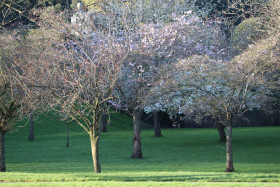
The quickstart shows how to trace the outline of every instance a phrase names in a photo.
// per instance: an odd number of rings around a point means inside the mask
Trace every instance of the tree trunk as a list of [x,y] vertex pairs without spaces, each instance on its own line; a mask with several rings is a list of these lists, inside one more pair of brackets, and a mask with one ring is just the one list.
[[227,136],[226,151],[227,155],[226,156],[227,160],[225,173],[226,172],[234,172],[233,161],[232,146],[232,126],[227,126]]
[[101,118],[101,132],[107,132],[107,127],[106,129],[107,125],[107,118],[106,114],[103,114]]
[[97,173],[101,173],[101,167],[99,157],[98,142],[99,144],[99,136],[97,137],[95,136],[93,131],[91,131],[90,134],[91,147],[92,155],[93,162],[94,168],[94,172]]
[[0,135],[0,142],[1,140],[0,147],[0,172],[4,172],[6,171],[5,156],[5,134],[6,132],[1,130]]
[[33,114],[33,110],[31,110],[30,115],[29,121],[30,121],[29,135],[28,138],[29,141],[34,141],[34,125]]
[[218,122],[217,123],[217,127],[219,134],[220,138],[220,142],[225,143],[226,141],[226,133],[225,135],[224,125],[222,123]]
[[131,156],[131,158],[142,158],[141,143],[141,118],[142,110],[140,109],[133,109],[133,127],[134,131],[133,146],[133,152]]
[[158,113],[160,113],[158,111],[154,111],[154,129],[155,137],[161,137],[162,136],[160,126]]
[[69,122],[65,121],[66,133],[66,147],[69,147],[69,142],[68,129],[68,123]]

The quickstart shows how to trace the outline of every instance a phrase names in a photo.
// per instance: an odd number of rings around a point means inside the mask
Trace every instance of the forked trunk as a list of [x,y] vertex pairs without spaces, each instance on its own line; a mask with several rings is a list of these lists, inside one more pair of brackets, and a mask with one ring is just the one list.
[[0,172],[4,172],[6,171],[5,156],[5,134],[6,132],[1,130],[0,133],[0,142],[1,140],[0,147]]
[[66,147],[69,147],[69,142],[68,129],[68,123],[69,122],[65,121],[66,133]]
[[234,172],[233,161],[232,146],[232,126],[227,126],[227,136],[226,151],[226,155],[227,161],[226,168],[225,172]]
[[33,110],[31,110],[30,115],[29,121],[30,121],[29,135],[28,138],[29,141],[34,141],[34,125],[33,114]]
[[107,132],[107,118],[106,114],[103,114],[101,118],[101,132]]
[[158,113],[160,113],[158,111],[154,111],[153,113],[154,117],[154,129],[155,137],[161,137],[162,136],[160,126]]
[[141,118],[142,110],[140,109],[134,109],[133,112],[133,128],[134,132],[133,145],[133,152],[131,158],[142,158],[141,143]]
[[97,173],[101,173],[101,167],[99,157],[98,142],[99,144],[99,136],[97,137],[95,137],[93,132],[91,132],[90,136],[91,146],[92,156],[94,168],[94,172]]
[[219,134],[220,138],[220,142],[225,143],[226,141],[226,134],[224,129],[224,125],[221,123],[217,122],[217,127]]

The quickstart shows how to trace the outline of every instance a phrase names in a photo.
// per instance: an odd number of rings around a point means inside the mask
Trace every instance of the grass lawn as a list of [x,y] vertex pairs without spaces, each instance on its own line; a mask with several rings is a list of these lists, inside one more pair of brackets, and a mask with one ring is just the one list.
[[7,173],[0,173],[0,185],[11,186],[115,186],[230,186],[280,186],[280,127],[263,127],[233,128],[233,156],[236,173],[227,173],[223,172],[226,166],[225,144],[219,143],[217,129],[166,129],[162,130],[163,137],[154,138],[152,129],[146,129],[142,131],[142,145],[143,159],[130,159],[132,151],[132,123],[131,118],[114,114],[111,119],[113,124],[108,127],[108,132],[102,134],[100,145],[100,151],[102,174],[93,174],[93,166],[91,157],[89,136],[76,124],[70,124],[69,132],[70,148],[65,147],[65,127],[63,122],[42,117],[35,122],[35,142],[28,142],[28,125],[6,135],[6,155]]

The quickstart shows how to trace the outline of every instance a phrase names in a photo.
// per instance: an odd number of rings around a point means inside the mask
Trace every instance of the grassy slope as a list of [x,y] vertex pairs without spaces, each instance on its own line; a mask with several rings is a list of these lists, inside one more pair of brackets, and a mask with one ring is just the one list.
[[[93,185],[104,186],[112,185],[133,186],[137,180],[141,182],[136,185],[151,186],[163,185],[183,186],[185,182],[198,181],[202,182],[217,181],[245,182],[249,181],[256,182],[280,182],[280,143],[280,127],[234,128],[233,132],[234,144],[233,143],[235,173],[224,173],[225,165],[225,145],[217,142],[218,135],[215,129],[169,129],[163,130],[163,138],[154,138],[152,130],[142,130],[143,160],[133,160],[129,158],[132,152],[132,122],[130,118],[114,114],[111,119],[113,125],[108,127],[108,132],[101,135],[100,149],[102,174],[94,174],[90,151],[90,144],[88,135],[74,123],[70,125],[70,148],[65,147],[64,123],[46,118],[40,118],[35,122],[35,142],[27,142],[28,128],[24,127],[8,135],[6,142],[6,152],[7,172],[0,175],[0,181],[23,181],[27,182],[38,181],[64,182],[71,181],[73,185],[83,186],[86,181]],[[42,183],[42,186],[56,186],[56,183]],[[278,183],[268,185],[280,185]],[[9,183],[4,185],[15,185]],[[239,183],[235,185],[244,186]]]

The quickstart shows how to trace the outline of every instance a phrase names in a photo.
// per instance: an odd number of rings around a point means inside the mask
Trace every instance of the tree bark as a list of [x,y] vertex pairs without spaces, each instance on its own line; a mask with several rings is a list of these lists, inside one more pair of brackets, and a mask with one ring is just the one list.
[[92,156],[94,168],[94,172],[97,173],[101,173],[101,166],[99,158],[99,152],[98,148],[99,140],[99,136],[96,137],[94,132],[92,131],[91,130],[90,135],[91,146]]
[[101,132],[107,132],[107,118],[106,114],[103,114],[101,118]]
[[226,134],[224,129],[224,125],[222,123],[218,122],[217,121],[217,125],[216,123],[219,134],[220,138],[220,142],[225,143],[226,141]]
[[157,111],[152,112],[154,113],[154,129],[155,137],[161,137],[162,136],[160,126],[158,113],[160,112]]
[[0,135],[0,142],[1,140],[0,147],[0,172],[4,172],[6,171],[5,156],[5,134],[6,132],[1,130]]
[[141,141],[141,120],[142,110],[138,108],[139,109],[133,109],[133,128],[134,132],[133,145],[133,152],[131,156],[131,158],[142,158]]
[[29,141],[34,141],[34,125],[33,114],[33,110],[31,110],[30,115],[29,121],[30,121],[29,135],[28,138]]
[[65,121],[66,133],[66,147],[69,147],[69,142],[68,129],[68,123],[69,122]]
[[227,126],[227,137],[226,150],[226,154],[227,152],[226,157],[227,161],[226,162],[226,168],[225,172],[234,172],[233,161],[232,146],[232,126]]

